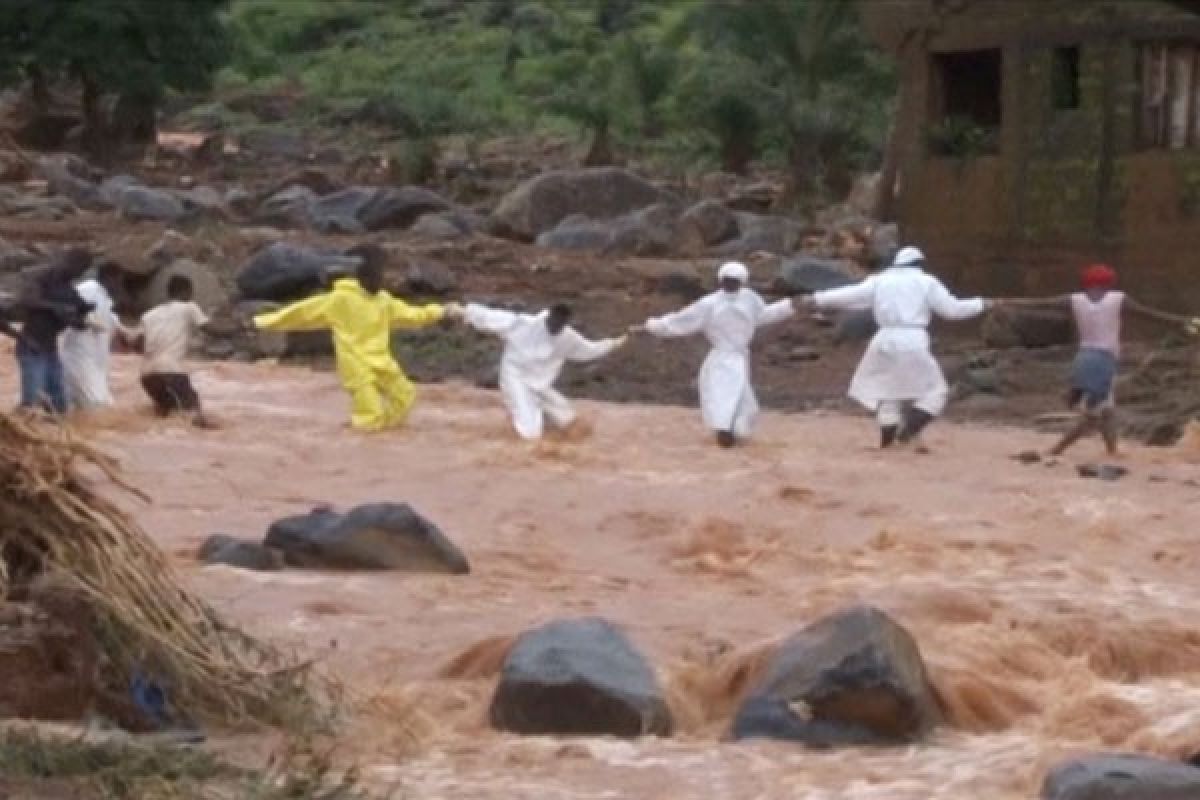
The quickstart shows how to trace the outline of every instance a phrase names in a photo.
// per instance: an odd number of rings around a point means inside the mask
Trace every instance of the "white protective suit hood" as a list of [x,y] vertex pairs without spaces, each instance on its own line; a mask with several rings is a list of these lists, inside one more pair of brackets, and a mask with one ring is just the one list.
[[923,264],[925,258],[923,253],[919,248],[911,246],[907,246],[900,249],[895,255],[892,266],[915,266]]
[[733,279],[738,281],[743,284],[748,283],[749,275],[747,267],[743,264],[739,262],[727,262],[718,269],[718,280]]

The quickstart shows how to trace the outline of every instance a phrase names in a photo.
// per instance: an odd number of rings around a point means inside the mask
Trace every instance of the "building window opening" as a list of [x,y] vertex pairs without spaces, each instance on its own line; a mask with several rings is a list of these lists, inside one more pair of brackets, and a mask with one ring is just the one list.
[[1053,50],[1052,81],[1052,99],[1054,109],[1062,111],[1079,109],[1080,105],[1080,53],[1078,47],[1060,47]]
[[936,155],[966,156],[997,151],[1002,117],[1002,53],[1000,49],[940,53],[933,56],[932,69],[934,82],[929,142],[931,151]]
[[1200,148],[1200,44],[1189,42],[1144,43],[1139,48],[1139,77],[1140,93],[1139,140],[1143,147],[1173,149]]

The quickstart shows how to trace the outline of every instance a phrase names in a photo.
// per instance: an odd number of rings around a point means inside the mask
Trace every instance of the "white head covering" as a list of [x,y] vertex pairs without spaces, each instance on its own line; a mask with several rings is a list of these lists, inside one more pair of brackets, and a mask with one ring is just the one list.
[[893,262],[893,266],[911,266],[923,262],[925,258],[923,253],[919,248],[911,246],[907,246],[900,249],[895,256]]
[[723,264],[718,271],[718,280],[723,280],[729,278],[734,279],[744,284],[748,282],[749,276],[747,267],[743,263],[730,261]]

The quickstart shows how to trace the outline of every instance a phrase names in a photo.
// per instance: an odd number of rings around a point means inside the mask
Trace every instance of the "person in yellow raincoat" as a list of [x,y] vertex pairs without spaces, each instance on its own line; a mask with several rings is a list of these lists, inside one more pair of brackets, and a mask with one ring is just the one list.
[[418,306],[409,305],[383,289],[383,254],[377,247],[365,246],[351,252],[363,259],[355,277],[335,280],[331,290],[253,318],[258,329],[277,331],[306,331],[332,329],[338,375],[352,402],[351,423],[356,430],[375,431],[403,424],[415,400],[415,389],[393,356],[391,345],[391,331],[397,328],[419,328],[434,324],[447,316],[458,316],[458,307],[433,304]]

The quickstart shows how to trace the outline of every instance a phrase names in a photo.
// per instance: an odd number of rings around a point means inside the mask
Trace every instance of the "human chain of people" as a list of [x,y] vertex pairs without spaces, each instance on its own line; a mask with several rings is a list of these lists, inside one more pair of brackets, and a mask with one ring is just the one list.
[[[561,303],[536,313],[519,313],[474,303],[410,304],[384,288],[386,255],[377,245],[362,245],[348,252],[360,262],[354,274],[334,279],[329,288],[300,301],[256,315],[252,321],[259,330],[283,332],[330,330],[334,343],[337,373],[351,402],[350,425],[358,431],[377,431],[403,425],[416,399],[416,389],[392,353],[393,330],[422,328],[449,319],[504,340],[498,384],[515,433],[524,440],[540,439],[548,426],[566,430],[578,419],[571,402],[554,387],[566,362],[598,361],[639,335],[669,338],[703,335],[710,346],[697,380],[703,421],[720,447],[729,448],[750,437],[760,407],[752,384],[751,349],[758,329],[783,322],[801,311],[870,311],[877,328],[851,380],[848,395],[877,418],[880,448],[908,447],[924,451],[920,436],[946,408],[949,389],[933,351],[928,328],[935,317],[963,321],[999,307],[1063,307],[1073,316],[1080,346],[1071,368],[1066,402],[1079,418],[1050,451],[1055,456],[1092,431],[1099,431],[1110,455],[1119,452],[1114,388],[1120,351],[1122,315],[1127,311],[1200,334],[1200,320],[1149,308],[1118,289],[1116,270],[1100,263],[1083,269],[1079,292],[1046,298],[957,298],[927,269],[923,252],[914,246],[901,247],[887,267],[853,285],[769,302],[749,286],[749,270],[740,262],[726,262],[717,269],[717,289],[681,310],[651,318],[616,337],[590,340],[571,325],[572,307]],[[21,383],[20,407],[58,414],[113,405],[108,376],[113,339],[118,338],[142,353],[141,384],[159,416],[188,413],[199,428],[212,426],[184,364],[192,338],[209,322],[186,276],[173,276],[167,286],[167,301],[145,313],[135,327],[126,327],[114,312],[113,296],[120,272],[106,261],[92,270],[93,255],[82,248],[67,250],[21,293],[13,320],[0,320],[0,330],[15,339]]]

